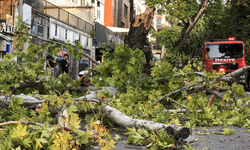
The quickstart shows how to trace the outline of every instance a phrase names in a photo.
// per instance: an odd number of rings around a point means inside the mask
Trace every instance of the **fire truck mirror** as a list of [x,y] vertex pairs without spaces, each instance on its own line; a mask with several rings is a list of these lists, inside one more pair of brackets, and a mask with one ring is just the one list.
[[210,48],[209,47],[205,47],[205,48],[207,51],[208,53],[210,50]]

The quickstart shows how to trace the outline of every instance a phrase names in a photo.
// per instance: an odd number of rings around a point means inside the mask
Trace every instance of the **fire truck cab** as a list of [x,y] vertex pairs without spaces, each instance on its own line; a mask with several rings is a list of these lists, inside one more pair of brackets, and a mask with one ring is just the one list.
[[[246,66],[245,57],[245,52],[244,43],[241,41],[236,41],[234,37],[233,37],[226,39],[221,39],[212,40],[209,42],[205,42],[205,45],[202,51],[202,58],[203,68],[207,71],[212,72],[212,70],[216,70],[218,72],[222,72],[229,73]],[[236,81],[240,84],[246,86],[247,82],[247,74],[246,72],[236,77]]]

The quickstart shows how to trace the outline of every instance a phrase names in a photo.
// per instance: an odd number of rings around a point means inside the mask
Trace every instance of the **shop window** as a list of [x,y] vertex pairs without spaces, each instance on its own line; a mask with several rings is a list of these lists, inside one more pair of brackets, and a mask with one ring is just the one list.
[[124,6],[124,18],[127,19],[127,14],[128,8],[125,4]]

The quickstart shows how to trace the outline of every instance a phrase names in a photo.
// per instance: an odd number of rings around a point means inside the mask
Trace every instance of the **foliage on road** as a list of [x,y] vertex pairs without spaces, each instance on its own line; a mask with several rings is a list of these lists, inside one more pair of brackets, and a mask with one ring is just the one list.
[[[173,124],[176,126],[185,126],[192,129],[196,126],[220,126],[235,125],[244,127],[250,130],[250,120],[249,116],[250,110],[250,98],[245,95],[243,86],[236,83],[231,84],[218,80],[218,77],[223,76],[224,74],[213,72],[203,72],[204,77],[196,75],[194,71],[202,71],[202,68],[195,61],[189,62],[181,70],[175,67],[174,62],[179,56],[172,53],[172,49],[175,42],[178,41],[181,34],[181,26],[177,26],[178,20],[175,21],[177,32],[175,32],[175,28],[166,27],[161,34],[161,38],[166,37],[164,41],[169,44],[169,50],[164,60],[152,65],[151,77],[143,74],[143,64],[145,61],[143,54],[139,49],[134,51],[122,44],[117,46],[116,50],[111,54],[108,50],[104,50],[104,62],[96,67],[97,75],[91,80],[96,87],[107,86],[115,86],[121,91],[114,96],[111,96],[106,92],[99,93],[99,99],[106,103],[94,105],[97,112],[91,115],[86,115],[84,119],[87,124],[84,128],[78,124],[82,121],[78,113],[82,110],[92,109],[93,105],[86,101],[80,100],[76,106],[69,104],[74,102],[71,98],[83,96],[83,93],[74,92],[69,94],[67,84],[73,84],[76,88],[79,84],[79,81],[70,81],[68,76],[64,74],[59,76],[56,80],[48,76],[44,70],[44,59],[41,55],[48,52],[55,55],[60,51],[61,47],[67,48],[69,54],[76,58],[80,59],[83,54],[83,49],[77,41],[74,46],[65,43],[61,45],[54,43],[46,43],[39,45],[32,44],[27,34],[17,33],[16,36],[17,48],[28,41],[30,45],[26,52],[21,51],[17,51],[7,54],[4,58],[4,62],[0,64],[0,86],[1,94],[6,98],[1,102],[0,117],[0,149],[78,149],[83,145],[92,146],[96,143],[104,149],[111,149],[115,147],[115,141],[109,134],[109,132],[103,124],[110,126],[115,126],[114,122],[106,118],[102,121],[105,116],[102,112],[102,107],[107,104],[112,106],[129,116],[133,118],[142,119],[167,124]],[[178,147],[178,141],[166,133],[161,130],[151,130],[128,128],[128,138],[127,143],[140,144],[145,144],[148,149],[165,149],[171,147]],[[42,108],[38,113],[33,109],[26,108],[22,105],[24,101],[19,97],[13,97],[13,94],[19,94],[21,93],[28,94],[34,97],[42,93],[41,100],[47,100],[42,104]],[[204,31],[209,23],[218,23],[213,22],[213,15],[200,19],[198,26],[192,30],[191,35],[187,41],[194,47],[198,47],[199,43],[195,43],[196,39],[206,39],[199,33]],[[69,107],[68,112],[70,119],[67,127],[61,127],[55,122],[56,114],[62,107]],[[180,13],[174,12],[176,16],[186,17],[185,11],[190,16],[194,16],[200,5],[190,5],[191,9],[184,3],[181,5],[175,5],[183,8]],[[207,96],[206,89],[210,89],[219,94],[224,98],[215,97],[213,101]],[[23,89],[18,88],[25,80],[38,85],[34,88],[30,87]],[[183,108],[184,105],[186,112],[184,113],[170,112],[170,110]],[[17,27],[22,31],[27,32],[24,21]],[[248,8],[247,1],[241,3],[237,3],[237,7],[241,7]],[[235,1],[231,0],[225,11],[232,10],[231,3],[234,5]],[[233,131],[225,128],[223,134],[233,134]],[[22,57],[22,62],[13,61],[15,57]],[[237,22],[244,20],[239,17],[233,19],[241,19]],[[169,96],[162,98],[163,96],[169,94]],[[191,149],[190,146],[186,146],[187,149]],[[211,30],[209,36],[213,35]],[[225,15],[225,19],[230,15]],[[220,89],[225,90],[220,93]],[[226,20],[222,19],[221,23]]]

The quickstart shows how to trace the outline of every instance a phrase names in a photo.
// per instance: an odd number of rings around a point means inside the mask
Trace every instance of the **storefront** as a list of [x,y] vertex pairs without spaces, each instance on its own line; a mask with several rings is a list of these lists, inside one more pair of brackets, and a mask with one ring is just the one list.
[[[81,60],[79,62],[79,72],[80,72],[84,70],[88,67],[90,67],[90,63],[89,58],[88,58],[84,56],[83,56]],[[84,50],[84,53],[90,55],[90,51],[88,50]]]
[[13,40],[12,40],[6,36],[0,33],[0,59],[3,59],[4,56],[11,51],[12,48],[13,50]]
[[[6,19],[7,24],[4,22],[0,23],[0,60],[1,62],[4,56],[5,55],[10,52],[13,51],[13,43],[14,43],[12,39],[11,39],[13,36],[13,32],[17,29],[11,24],[13,23],[9,22],[9,18],[7,21]],[[10,20],[12,20],[11,18]]]
[[[91,55],[92,43],[92,39],[90,35],[67,24],[55,19],[51,18],[49,20],[50,24],[49,33],[49,38],[59,43],[64,43],[69,42],[69,44],[74,45],[75,45],[74,41],[77,40],[79,41],[84,50],[84,53]],[[69,71],[69,75],[71,79],[77,79],[80,72],[84,70],[88,67],[92,67],[91,66],[89,59],[85,57],[82,57],[80,61],[76,58],[71,55],[69,55],[69,64],[70,62]],[[63,57],[63,53],[65,53],[68,51],[65,49],[63,49],[59,52],[63,52],[62,53],[58,55],[58,57],[57,61],[60,67],[60,62]]]
[[[98,61],[102,62],[102,53],[100,51],[104,49],[110,49],[111,52],[115,50],[115,44],[119,44],[123,43],[123,39],[122,36],[118,35],[118,34],[113,32],[104,26],[97,22],[95,24],[96,34],[96,38],[93,42],[93,46],[95,49],[95,59]],[[103,46],[105,45],[104,43],[108,44],[107,45],[107,47]]]

